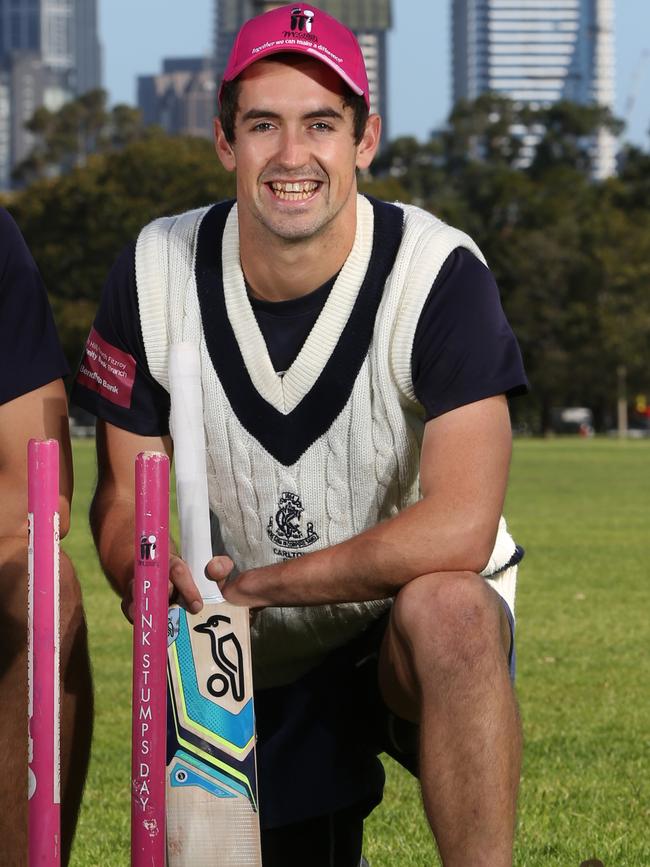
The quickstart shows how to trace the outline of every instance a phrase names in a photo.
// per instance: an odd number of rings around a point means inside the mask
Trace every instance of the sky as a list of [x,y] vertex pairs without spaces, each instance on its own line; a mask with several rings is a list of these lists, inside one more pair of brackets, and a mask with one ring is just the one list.
[[[100,0],[100,37],[103,47],[104,85],[112,102],[136,103],[136,76],[160,71],[162,58],[207,55],[211,50],[213,34],[213,0]],[[393,29],[389,36],[389,134],[391,138],[411,134],[424,141],[431,131],[444,123],[451,105],[450,32],[450,0],[393,0]],[[646,0],[615,0],[616,84],[616,115],[626,121],[627,128],[623,138],[650,151],[650,2]]]

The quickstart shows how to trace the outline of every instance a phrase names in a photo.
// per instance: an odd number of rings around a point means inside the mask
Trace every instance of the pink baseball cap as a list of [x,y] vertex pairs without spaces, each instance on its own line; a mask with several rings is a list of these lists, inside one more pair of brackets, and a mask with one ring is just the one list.
[[353,32],[332,16],[312,6],[290,4],[272,10],[250,19],[242,26],[235,40],[219,91],[219,103],[223,83],[235,79],[243,70],[256,61],[280,52],[290,52],[301,53],[322,61],[333,69],[355,93],[364,97],[366,104],[370,107],[368,79],[362,51]]

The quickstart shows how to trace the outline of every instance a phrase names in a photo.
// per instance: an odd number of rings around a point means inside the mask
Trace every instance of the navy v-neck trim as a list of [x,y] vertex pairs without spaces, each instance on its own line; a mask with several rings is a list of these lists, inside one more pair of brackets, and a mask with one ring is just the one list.
[[223,285],[222,256],[222,241],[226,220],[234,202],[216,205],[207,212],[199,227],[196,261],[196,282],[206,344],[212,363],[233,410],[244,428],[281,464],[289,466],[296,462],[313,443],[326,432],[347,403],[371,343],[375,320],[387,278],[393,266],[402,237],[403,211],[398,207],[369,198],[374,210],[374,234],[369,265],[348,320],[333,352],[309,392],[291,412],[284,414],[267,402],[255,388],[246,367],[227,314]]

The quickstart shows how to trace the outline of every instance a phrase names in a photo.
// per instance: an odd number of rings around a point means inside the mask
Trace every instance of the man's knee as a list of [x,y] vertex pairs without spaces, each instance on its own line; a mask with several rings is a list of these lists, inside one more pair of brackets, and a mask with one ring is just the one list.
[[396,598],[392,614],[392,625],[402,645],[408,648],[416,671],[423,667],[435,667],[438,672],[447,669],[455,671],[463,667],[472,667],[501,642],[500,610],[496,595],[479,575],[468,572],[454,572],[422,576],[410,582],[401,589]]

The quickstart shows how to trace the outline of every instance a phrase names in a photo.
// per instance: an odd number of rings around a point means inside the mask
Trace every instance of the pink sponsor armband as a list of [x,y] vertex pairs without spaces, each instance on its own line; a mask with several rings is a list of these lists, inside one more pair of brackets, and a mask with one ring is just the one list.
[[103,398],[123,408],[130,408],[136,369],[136,362],[132,355],[113,346],[101,337],[93,327],[87,340],[77,377],[78,384],[97,393]]

